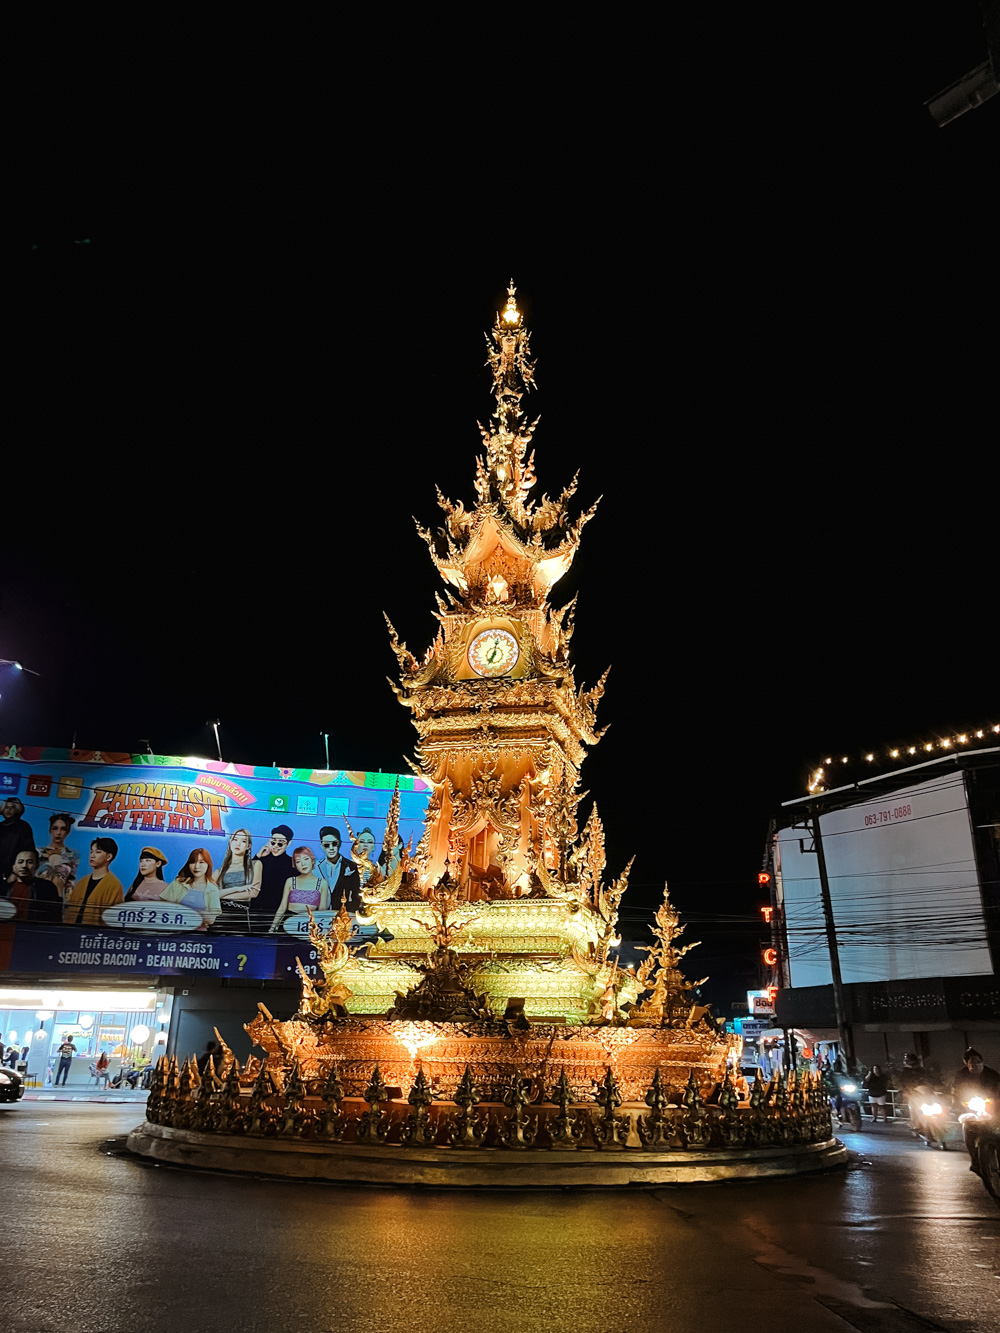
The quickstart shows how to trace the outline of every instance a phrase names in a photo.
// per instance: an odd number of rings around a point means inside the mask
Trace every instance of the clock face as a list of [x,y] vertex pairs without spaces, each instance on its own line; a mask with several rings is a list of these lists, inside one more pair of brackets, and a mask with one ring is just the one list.
[[468,656],[469,664],[479,676],[492,677],[502,676],[510,672],[518,661],[519,649],[516,639],[510,632],[500,629],[490,629],[482,632],[473,639],[469,647]]

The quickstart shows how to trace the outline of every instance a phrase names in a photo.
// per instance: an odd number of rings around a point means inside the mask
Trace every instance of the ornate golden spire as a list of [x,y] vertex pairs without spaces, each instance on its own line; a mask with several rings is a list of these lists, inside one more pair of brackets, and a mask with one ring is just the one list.
[[535,483],[534,456],[527,451],[539,419],[524,423],[520,400],[534,385],[534,362],[530,358],[530,336],[515,302],[515,288],[511,281],[507,304],[497,315],[493,331],[485,336],[496,404],[489,429],[478,423],[486,452],[477,459],[476,488],[478,501],[471,511],[437,493],[446,524],[433,533],[416,524],[442,577],[455,589],[463,609],[502,605],[536,608],[543,606],[553,585],[571,566],[583,528],[596,511],[596,503],[574,520],[569,515],[569,502],[577,489],[575,477],[556,500],[529,501],[527,497]]
[[657,943],[636,947],[650,956],[640,965],[636,978],[641,995],[644,991],[651,992],[632,1008],[632,1020],[641,1025],[677,1024],[694,1011],[688,994],[706,982],[707,978],[692,982],[685,979],[679,968],[680,960],[697,945],[696,941],[677,948],[676,942],[684,930],[679,913],[670,902],[668,885],[664,886],[663,903],[657,910],[651,929]]
[[489,431],[480,426],[487,455],[480,463],[477,473],[476,486],[481,500],[497,499],[517,521],[524,521],[526,495],[535,482],[532,455],[525,459],[526,450],[538,420],[522,427],[520,400],[533,387],[535,362],[530,360],[530,336],[515,302],[516,287],[511,279],[506,306],[497,315],[492,333],[487,335],[487,363],[492,371],[496,408],[491,419],[495,424]]

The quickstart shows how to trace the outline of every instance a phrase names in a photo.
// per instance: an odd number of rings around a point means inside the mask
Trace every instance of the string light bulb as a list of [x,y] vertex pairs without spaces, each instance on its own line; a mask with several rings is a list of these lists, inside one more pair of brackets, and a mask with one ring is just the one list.
[[[990,723],[987,727],[978,729],[973,733],[959,733],[933,741],[905,747],[905,753],[913,757],[920,752],[930,755],[938,748],[944,752],[961,745],[967,745],[974,740],[992,739],[992,735],[1000,736],[1000,723]],[[865,753],[857,758],[868,764],[876,764],[881,759],[899,760],[903,753],[903,747],[895,747],[881,752],[875,751]],[[826,769],[821,765],[810,772],[808,783],[808,791],[825,790],[827,785],[825,777]],[[851,756],[841,756],[840,762],[843,766],[852,763]],[[834,761],[832,756],[827,756],[823,765],[831,765]]]

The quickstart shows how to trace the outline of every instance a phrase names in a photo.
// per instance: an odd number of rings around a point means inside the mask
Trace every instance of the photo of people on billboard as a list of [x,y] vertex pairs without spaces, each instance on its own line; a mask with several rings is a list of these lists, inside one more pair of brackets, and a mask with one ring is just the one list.
[[[173,760],[153,756],[81,758],[64,751],[35,751],[9,746],[0,749],[0,900],[9,900],[4,919],[39,924],[240,934],[303,933],[310,913],[359,912],[363,884],[359,856],[391,874],[408,842],[418,843],[429,793],[421,778],[403,775],[254,768],[205,760]],[[398,782],[401,821],[394,849],[383,850],[386,816]]]

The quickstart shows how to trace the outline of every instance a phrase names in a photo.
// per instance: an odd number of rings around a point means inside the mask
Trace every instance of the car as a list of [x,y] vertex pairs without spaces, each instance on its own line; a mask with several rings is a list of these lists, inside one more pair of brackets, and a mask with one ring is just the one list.
[[16,1102],[24,1095],[24,1078],[13,1069],[8,1067],[0,1067],[0,1102]]

